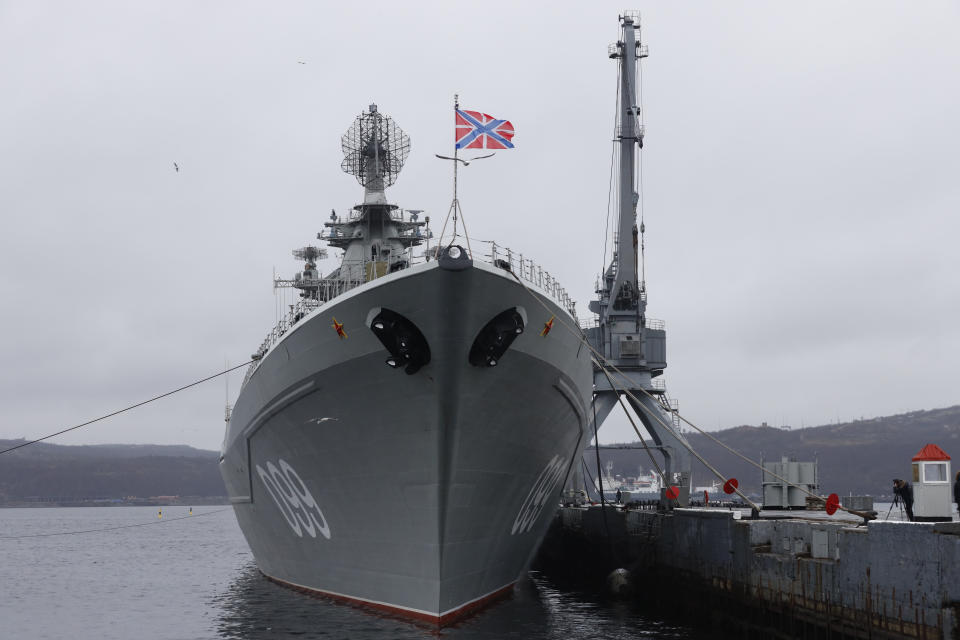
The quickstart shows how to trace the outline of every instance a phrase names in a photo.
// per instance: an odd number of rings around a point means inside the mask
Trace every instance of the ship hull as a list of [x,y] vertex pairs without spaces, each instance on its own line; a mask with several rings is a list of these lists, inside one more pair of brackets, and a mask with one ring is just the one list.
[[[435,261],[378,280],[344,294],[303,319],[268,352],[242,390],[227,430],[221,469],[241,527],[262,572],[275,581],[305,590],[359,603],[443,625],[506,593],[524,570],[545,533],[564,482],[585,443],[592,379],[589,355],[574,333],[558,327],[541,337],[540,332],[553,315],[572,326],[574,321],[547,296],[522,286],[507,272],[479,263],[460,271],[444,270]],[[380,309],[390,309],[414,322],[430,346],[431,361],[412,375],[385,365],[388,352],[369,326]],[[474,367],[467,361],[472,343],[483,325],[503,310],[517,307],[526,318],[526,328],[494,367]]]

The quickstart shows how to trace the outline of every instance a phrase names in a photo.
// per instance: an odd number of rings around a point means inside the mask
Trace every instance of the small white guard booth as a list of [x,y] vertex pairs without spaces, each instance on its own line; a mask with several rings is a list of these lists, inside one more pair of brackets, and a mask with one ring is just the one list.
[[912,459],[912,474],[914,498],[913,512],[915,521],[952,521],[952,492],[951,459],[941,448],[934,444],[927,444]]

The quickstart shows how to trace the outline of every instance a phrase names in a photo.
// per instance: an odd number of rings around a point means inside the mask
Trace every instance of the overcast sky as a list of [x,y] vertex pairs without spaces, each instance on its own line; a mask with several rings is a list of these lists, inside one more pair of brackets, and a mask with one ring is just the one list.
[[[605,48],[618,38],[618,2],[137,3],[12,1],[0,2],[0,437],[37,437],[142,400],[248,359],[276,320],[271,270],[289,277],[298,267],[289,250],[312,242],[332,208],[345,209],[363,196],[354,178],[341,172],[340,135],[372,101],[412,137],[411,158],[388,197],[441,220],[451,197],[449,166],[432,155],[452,150],[452,100],[514,122],[516,149],[466,169],[460,195],[471,234],[521,250],[556,275],[585,312],[603,256],[616,69]],[[643,63],[643,102],[647,136],[643,154],[649,317],[666,320],[668,340],[667,388],[688,418],[710,430],[743,424],[813,425],[960,403],[960,150],[960,11],[956,2],[639,3],[650,55]],[[215,450],[223,438],[224,383],[219,380],[57,439],[61,443],[184,443]],[[615,417],[601,431],[601,441],[630,439],[628,423]],[[233,397],[243,376],[230,378]]]

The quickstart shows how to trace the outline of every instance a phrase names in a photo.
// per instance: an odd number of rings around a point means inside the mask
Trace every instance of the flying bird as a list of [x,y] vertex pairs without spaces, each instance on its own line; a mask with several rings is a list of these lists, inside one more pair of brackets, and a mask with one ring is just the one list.
[[177,163],[175,162],[174,161],[173,165],[175,169],[175,172],[179,172],[179,167]]
[[335,417],[317,417],[306,420],[306,423],[314,423],[319,424],[328,421],[338,421],[339,419]]
[[305,65],[306,63],[306,62],[299,60],[297,62],[298,64]]
[[461,158],[457,158],[439,155],[440,154],[435,154],[435,156],[441,159],[455,160],[459,162],[463,163],[464,166],[468,166],[472,162],[481,159],[492,157],[496,153],[492,153],[482,156],[474,157],[467,160]]

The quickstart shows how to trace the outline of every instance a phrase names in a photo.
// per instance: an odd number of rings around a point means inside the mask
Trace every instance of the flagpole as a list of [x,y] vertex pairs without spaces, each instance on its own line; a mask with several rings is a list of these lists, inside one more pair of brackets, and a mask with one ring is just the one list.
[[[468,232],[466,226],[465,217],[460,206],[457,192],[458,182],[458,147],[455,139],[454,163],[454,198],[453,202],[454,212],[454,241],[456,238],[456,232],[457,228],[458,214],[464,227],[464,235],[468,254],[472,260],[472,249]],[[456,123],[456,114],[459,108],[458,94],[455,94],[455,125]]]
[[[452,245],[456,238],[457,232],[457,213],[458,203],[457,190],[458,168],[458,149],[455,135],[455,147],[453,161],[454,168],[453,181],[453,199],[443,224],[438,242],[438,250],[442,247],[446,228],[452,213],[454,220],[453,234],[450,243]],[[456,93],[454,97],[455,117],[455,127],[457,114],[459,107],[458,95]]]
[[[454,165],[453,186],[453,198],[442,228],[438,244],[438,251],[443,243],[446,227],[452,213],[453,216],[453,229],[450,246],[456,241],[459,218],[463,218],[464,234],[467,247],[467,253],[472,259],[472,249],[466,227],[465,222],[465,218],[459,203],[458,194],[458,168],[459,162],[457,141],[455,136],[454,154],[452,158],[437,156],[445,159],[452,160]],[[457,93],[454,97],[455,119],[455,127],[456,129],[457,115],[459,108],[459,98]]]
[[[453,210],[453,241],[455,241],[457,234],[457,229],[458,215],[457,211],[459,208],[457,188],[458,190],[458,147],[455,135],[455,145],[453,166],[454,164],[453,199],[451,206]],[[456,126],[456,114],[459,109],[458,93],[454,97],[455,119]]]

